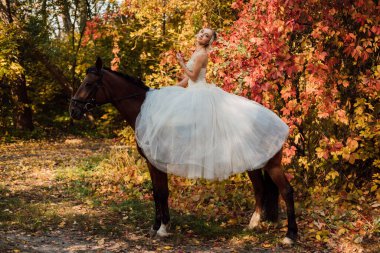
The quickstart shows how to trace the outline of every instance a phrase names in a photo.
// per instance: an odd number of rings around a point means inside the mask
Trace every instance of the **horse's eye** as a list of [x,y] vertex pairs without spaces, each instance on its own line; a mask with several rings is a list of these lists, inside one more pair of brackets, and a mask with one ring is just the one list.
[[92,84],[87,82],[85,84],[86,87],[90,87]]

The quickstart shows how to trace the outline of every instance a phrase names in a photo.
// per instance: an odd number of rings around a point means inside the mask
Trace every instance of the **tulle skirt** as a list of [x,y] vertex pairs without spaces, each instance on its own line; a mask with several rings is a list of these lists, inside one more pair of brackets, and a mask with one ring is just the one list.
[[136,140],[150,163],[160,170],[169,173],[189,178],[224,179],[233,174],[261,168],[281,149],[288,136],[289,128],[274,112],[255,102],[233,94],[228,93],[211,84],[199,83],[186,88],[175,86],[167,87],[147,92],[146,98],[136,121]]

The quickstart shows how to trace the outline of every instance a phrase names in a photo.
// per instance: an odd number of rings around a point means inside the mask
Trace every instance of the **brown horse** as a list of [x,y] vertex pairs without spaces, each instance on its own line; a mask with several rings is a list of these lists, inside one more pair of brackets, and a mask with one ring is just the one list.
[[[86,76],[70,103],[70,114],[73,119],[81,119],[84,114],[96,106],[108,103],[112,103],[133,129],[135,129],[135,123],[141,107],[145,99],[145,95],[151,89],[132,77],[102,67],[102,60],[98,57],[95,67],[89,68]],[[295,216],[293,194],[293,189],[286,178],[281,166],[282,150],[272,157],[262,170],[248,170],[248,174],[254,188],[255,194],[255,211],[247,228],[251,229],[255,228],[263,218],[274,221],[278,219],[278,194],[280,193],[286,203],[288,223],[288,228],[286,236],[283,241],[286,244],[293,244],[296,239],[298,231]],[[170,219],[169,215],[168,198],[169,195],[167,174],[157,169],[147,160],[147,164],[149,169],[153,187],[153,193],[155,204],[155,218],[153,228],[154,233],[159,236],[169,236],[165,228]],[[142,150],[138,147],[140,154],[146,158]]]

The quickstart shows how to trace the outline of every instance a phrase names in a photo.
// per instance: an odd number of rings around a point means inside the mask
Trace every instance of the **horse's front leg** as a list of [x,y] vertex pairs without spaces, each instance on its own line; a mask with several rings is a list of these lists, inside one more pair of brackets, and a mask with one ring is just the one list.
[[279,192],[277,187],[267,172],[260,169],[257,169],[252,171],[248,171],[248,174],[251,181],[254,189],[255,199],[255,210],[251,218],[248,228],[253,229],[257,227],[262,220],[266,220],[274,222],[278,221],[278,211],[279,207],[278,205],[279,201],[278,200]]
[[167,231],[167,226],[170,220],[168,202],[169,191],[168,186],[168,178],[166,173],[160,171],[148,162],[148,166],[152,182],[153,188],[153,193],[155,204],[155,216],[153,228],[154,233],[161,237],[165,237],[171,235]]

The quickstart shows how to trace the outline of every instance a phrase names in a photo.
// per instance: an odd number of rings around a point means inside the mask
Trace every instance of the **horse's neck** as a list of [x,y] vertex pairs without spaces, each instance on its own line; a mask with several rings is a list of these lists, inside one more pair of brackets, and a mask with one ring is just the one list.
[[[122,116],[128,123],[135,130],[135,125],[136,119],[140,111],[142,103],[144,102],[146,91],[140,88],[133,84],[129,83],[122,79],[123,84],[118,87],[115,86],[111,89],[114,91],[111,95],[114,101],[112,103]],[[138,94],[137,96],[129,97],[134,94]]]
[[113,102],[113,104],[118,111],[119,111],[122,116],[128,123],[132,128],[134,131],[135,127],[136,119],[140,111],[142,103],[143,103],[145,96],[146,95],[141,95],[141,96],[133,98],[123,100],[115,102]]

